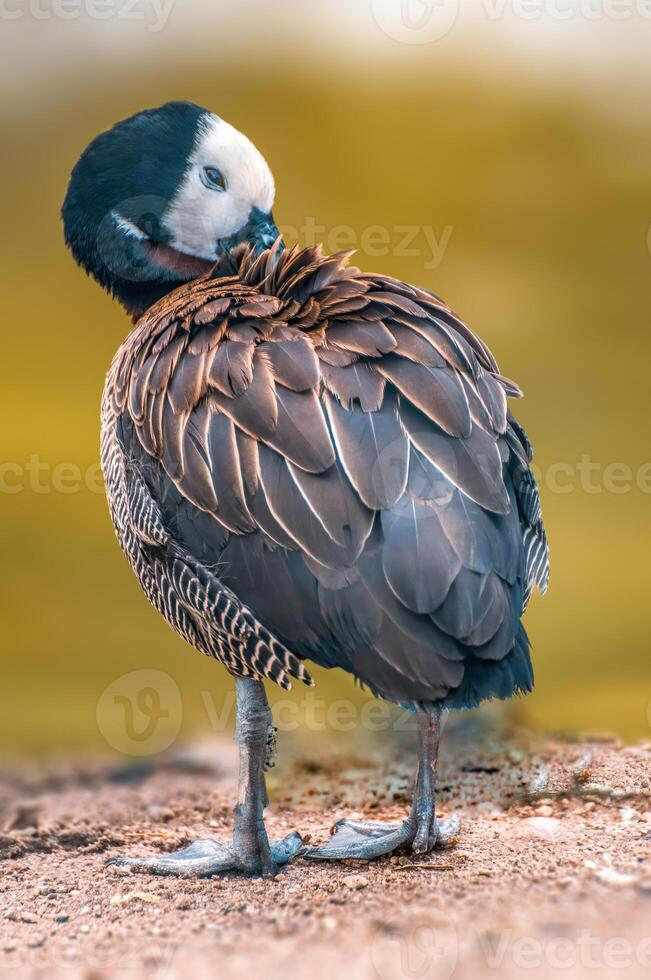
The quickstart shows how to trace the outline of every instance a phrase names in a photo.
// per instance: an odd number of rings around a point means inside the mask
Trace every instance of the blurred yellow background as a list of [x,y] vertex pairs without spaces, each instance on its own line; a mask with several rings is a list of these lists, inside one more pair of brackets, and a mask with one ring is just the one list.
[[[649,736],[649,520],[651,480],[649,424],[651,153],[651,64],[647,59],[651,23],[632,2],[628,21],[590,18],[573,3],[574,19],[555,18],[543,2],[539,20],[518,18],[514,5],[458,9],[454,23],[426,22],[427,4],[314,2],[171,3],[164,22],[141,0],[142,19],[128,19],[115,0],[112,19],[98,20],[81,0],[78,18],[35,17],[26,3],[14,19],[0,18],[3,44],[2,159],[3,214],[2,421],[2,681],[0,743],[9,754],[107,748],[95,716],[103,691],[126,672],[152,667],[170,674],[182,694],[184,732],[206,727],[205,691],[219,699],[232,683],[222,668],[187,648],[147,603],[114,538],[97,475],[99,403],[104,374],[129,325],[124,313],[75,267],[64,247],[58,214],[70,169],[90,138],[124,116],[170,99],[190,99],[211,109],[247,133],[265,154],[277,179],[276,219],[290,238],[321,238],[328,246],[358,244],[357,265],[427,286],[443,296],[492,347],[504,373],[520,382],[527,397],[514,407],[534,443],[552,555],[551,592],[532,604],[526,618],[535,656],[537,691],[514,708],[522,720],[552,730],[614,730],[629,740]],[[363,699],[343,673],[318,673],[320,695]]]

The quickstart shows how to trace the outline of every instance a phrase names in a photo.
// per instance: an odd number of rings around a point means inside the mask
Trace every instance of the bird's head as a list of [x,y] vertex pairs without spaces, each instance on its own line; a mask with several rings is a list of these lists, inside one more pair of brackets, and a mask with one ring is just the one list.
[[62,210],[65,238],[76,261],[133,314],[138,315],[165,293],[205,272],[240,243],[247,242],[260,251],[272,245],[279,235],[271,212],[275,191],[273,176],[265,160],[249,139],[222,119],[190,102],[173,102],[132,115],[92,140],[73,169]]

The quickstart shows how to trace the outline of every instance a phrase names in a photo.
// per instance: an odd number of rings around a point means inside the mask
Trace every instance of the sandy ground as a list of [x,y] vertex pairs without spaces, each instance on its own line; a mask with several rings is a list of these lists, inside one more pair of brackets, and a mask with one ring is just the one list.
[[[272,880],[247,880],[234,876],[204,880],[162,879],[103,866],[108,856],[172,848],[198,835],[228,838],[235,783],[235,750],[228,740],[189,747],[184,755],[159,760],[155,765],[58,764],[46,770],[19,769],[0,772],[0,976],[98,979],[108,977],[247,978],[352,977],[371,980],[411,980],[492,977],[636,978],[651,975],[651,746],[624,747],[602,735],[575,742],[540,740],[530,735],[501,732],[484,722],[463,718],[445,729],[440,778],[440,813],[459,812],[463,826],[456,844],[420,859],[397,855],[365,864],[322,864],[299,858]],[[269,833],[275,837],[295,829],[317,841],[327,837],[330,826],[343,815],[401,819],[407,802],[413,761],[408,737],[366,744],[322,744],[284,760],[270,775]],[[393,756],[378,755],[391,743]]]

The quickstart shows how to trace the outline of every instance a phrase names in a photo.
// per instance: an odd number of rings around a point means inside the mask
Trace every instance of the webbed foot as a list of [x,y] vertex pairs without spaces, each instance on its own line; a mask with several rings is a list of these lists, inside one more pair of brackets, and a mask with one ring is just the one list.
[[134,871],[164,876],[193,877],[207,877],[226,872],[238,872],[249,876],[274,875],[279,866],[287,863],[299,853],[303,845],[302,839],[296,831],[281,840],[269,843],[263,842],[257,853],[211,839],[197,840],[172,853],[156,855],[151,857],[118,857],[109,859],[105,864],[130,867]]
[[303,849],[303,856],[310,858],[337,860],[353,858],[371,859],[406,848],[415,853],[427,853],[436,846],[443,847],[459,833],[460,821],[457,815],[445,820],[437,820],[433,817],[418,820],[410,815],[401,823],[362,822],[343,819],[335,824],[330,840],[322,846]]

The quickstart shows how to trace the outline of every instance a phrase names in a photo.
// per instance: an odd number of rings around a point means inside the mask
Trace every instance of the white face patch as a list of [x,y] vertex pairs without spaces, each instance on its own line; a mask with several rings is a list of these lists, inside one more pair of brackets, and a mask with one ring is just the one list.
[[[272,209],[275,195],[275,187],[273,177],[265,159],[249,139],[231,125],[213,115],[204,118],[195,147],[188,161],[188,167],[176,193],[161,219],[172,235],[170,244],[179,251],[211,260],[217,256],[216,247],[218,240],[237,233],[247,222],[252,208],[257,208],[266,213]],[[226,189],[222,191],[206,187],[202,179],[204,167],[213,167],[220,171],[226,181]]]

